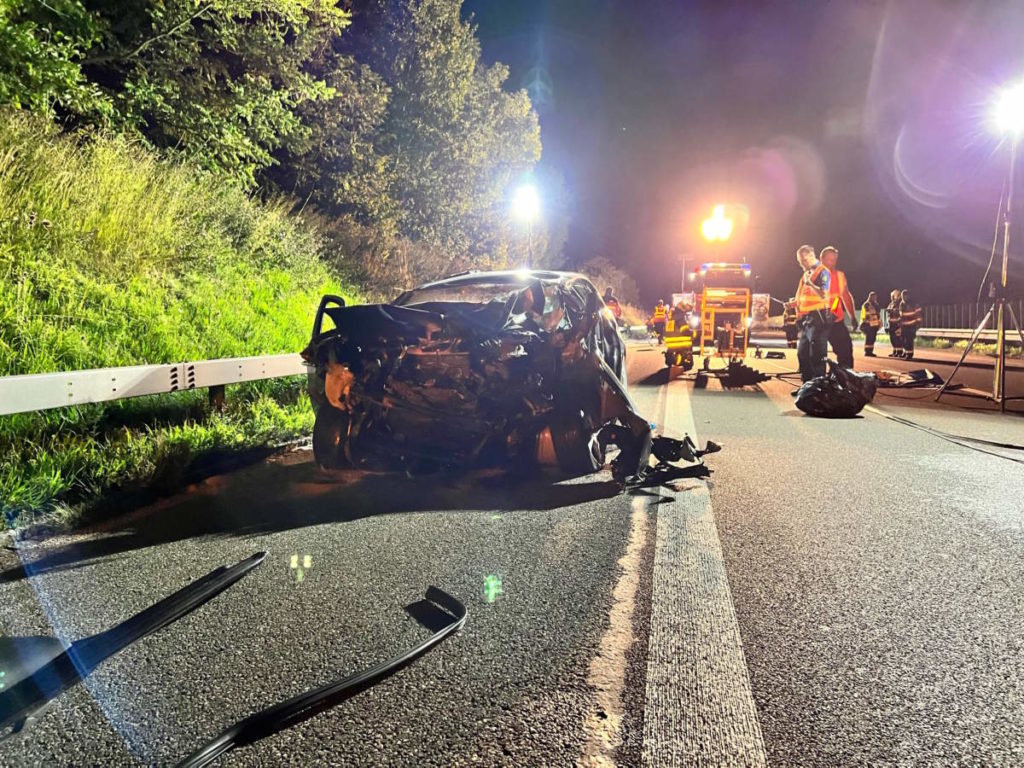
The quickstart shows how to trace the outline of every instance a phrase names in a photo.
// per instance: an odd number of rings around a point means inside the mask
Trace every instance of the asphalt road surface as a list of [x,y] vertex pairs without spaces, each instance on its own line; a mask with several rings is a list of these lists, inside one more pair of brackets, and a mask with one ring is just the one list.
[[[13,765],[167,765],[183,758],[230,723],[260,708],[380,661],[430,634],[403,610],[433,584],[464,600],[470,612],[466,627],[414,664],[329,711],[222,758],[221,765],[1024,765],[1024,471],[1022,451],[938,435],[935,431],[1024,445],[1024,419],[976,410],[986,403],[959,398],[935,404],[924,390],[885,393],[860,419],[815,421],[796,410],[783,379],[742,391],[696,390],[686,378],[669,381],[656,350],[638,344],[630,349],[630,386],[640,408],[668,434],[692,433],[725,446],[708,458],[712,479],[684,478],[631,495],[618,494],[607,473],[568,482],[514,482],[499,476],[440,478],[320,473],[305,450],[215,478],[81,534],[21,541],[0,552],[0,631],[8,636],[57,635],[67,642],[104,629],[217,567],[265,549],[268,560],[224,594],[103,664],[86,682],[55,700],[25,732],[0,743],[0,762]],[[788,359],[751,361],[773,374],[796,366]],[[877,357],[882,368],[921,367]]]

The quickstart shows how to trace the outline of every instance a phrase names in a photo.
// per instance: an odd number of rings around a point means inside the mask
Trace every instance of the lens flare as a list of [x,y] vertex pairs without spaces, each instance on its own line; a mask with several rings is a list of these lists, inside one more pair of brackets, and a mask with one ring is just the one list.
[[995,106],[994,117],[996,127],[1000,132],[1018,135],[1024,130],[1024,81],[1004,90]]

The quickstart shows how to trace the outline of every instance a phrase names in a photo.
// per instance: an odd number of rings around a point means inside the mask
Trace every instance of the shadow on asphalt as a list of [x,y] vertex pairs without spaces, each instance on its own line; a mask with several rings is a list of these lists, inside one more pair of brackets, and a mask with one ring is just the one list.
[[82,532],[99,535],[58,548],[35,561],[0,571],[0,582],[16,581],[32,575],[79,567],[100,558],[110,558],[136,549],[204,536],[252,536],[329,523],[342,523],[372,516],[400,513],[471,510],[550,510],[618,496],[621,487],[610,479],[566,483],[507,475],[484,477],[462,476],[409,477],[395,473],[369,474],[352,471],[321,472],[311,460],[298,463],[264,463],[229,474],[212,477],[178,494]]

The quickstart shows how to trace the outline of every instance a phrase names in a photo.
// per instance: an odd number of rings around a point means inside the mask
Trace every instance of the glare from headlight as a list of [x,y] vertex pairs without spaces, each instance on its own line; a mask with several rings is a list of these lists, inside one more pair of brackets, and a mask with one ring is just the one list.
[[695,316],[691,316],[689,319],[689,324],[692,328],[696,329],[699,324],[699,318]]

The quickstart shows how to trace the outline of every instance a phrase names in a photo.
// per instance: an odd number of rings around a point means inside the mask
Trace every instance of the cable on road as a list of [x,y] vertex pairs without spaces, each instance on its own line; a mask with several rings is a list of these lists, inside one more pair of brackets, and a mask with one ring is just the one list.
[[915,401],[928,399],[933,397],[938,386],[930,385],[926,387],[910,387],[894,388],[903,390],[912,389],[926,389],[925,395],[909,396],[902,396],[893,391],[889,391],[885,388],[880,388],[876,390],[876,394],[881,394],[897,400]]
[[926,432],[934,436],[965,448],[1024,465],[1024,458],[1018,458],[980,447],[984,445],[1006,449],[1024,451],[1024,446],[1013,444],[1003,443],[949,433],[905,418],[886,413],[872,406],[866,406],[867,410],[882,416],[897,423]]
[[[867,409],[892,421],[927,432],[935,436],[966,448],[984,453],[1018,463],[1024,464],[1024,460],[993,451],[987,451],[977,446],[982,445],[1007,450],[1024,451],[1024,445],[1006,443],[950,433],[924,425],[906,418],[887,413],[868,405]],[[878,388],[877,393],[899,400],[921,400],[932,397],[937,386],[930,386],[925,394],[913,397],[896,395],[896,392],[889,392],[884,388]],[[774,374],[774,378],[784,381],[799,375],[799,371],[792,371]]]

